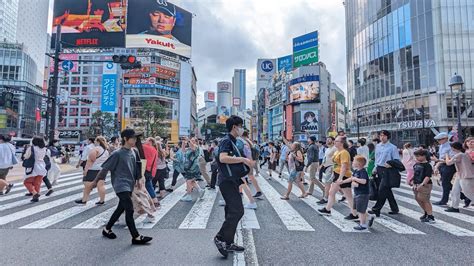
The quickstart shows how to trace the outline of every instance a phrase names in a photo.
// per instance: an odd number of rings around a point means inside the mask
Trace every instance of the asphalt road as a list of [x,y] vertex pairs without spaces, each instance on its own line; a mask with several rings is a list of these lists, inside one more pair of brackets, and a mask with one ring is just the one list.
[[[179,201],[184,192],[183,179],[179,180],[177,189],[162,200],[162,208],[158,211],[156,224],[144,224],[142,215],[136,219],[140,233],[154,237],[151,245],[140,247],[130,245],[130,236],[122,221],[114,230],[119,236],[116,240],[104,239],[101,235],[101,228],[115,208],[117,201],[108,183],[106,205],[98,207],[93,206],[98,194],[94,193],[87,206],[77,206],[73,201],[79,198],[82,191],[80,172],[62,176],[53,194],[49,197],[42,196],[39,203],[32,204],[24,195],[25,189],[18,183],[10,195],[0,196],[0,245],[2,265],[153,265],[278,265],[363,264],[408,265],[412,264],[431,265],[472,265],[472,247],[474,243],[474,207],[462,209],[460,214],[445,213],[442,208],[434,207],[437,223],[433,225],[421,223],[418,218],[422,214],[408,187],[403,186],[395,192],[400,207],[399,215],[388,215],[386,209],[369,232],[362,233],[353,231],[354,222],[345,221],[342,217],[350,212],[344,203],[337,203],[330,217],[321,216],[314,210],[323,206],[315,204],[320,195],[302,200],[296,197],[300,194],[297,188],[293,188],[294,193],[289,201],[278,199],[285,191],[286,181],[276,178],[267,181],[265,172],[258,179],[265,196],[262,200],[257,200],[258,210],[247,210],[238,230],[237,241],[246,247],[246,252],[224,259],[219,255],[212,241],[223,220],[224,212],[219,202],[222,198],[217,191],[207,190],[203,200],[188,203]],[[440,197],[440,191],[437,187],[432,195],[434,201]]]

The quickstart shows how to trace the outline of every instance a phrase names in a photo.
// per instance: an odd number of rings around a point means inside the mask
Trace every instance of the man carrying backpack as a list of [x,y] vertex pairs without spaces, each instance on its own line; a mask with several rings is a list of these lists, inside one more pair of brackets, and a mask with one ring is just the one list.
[[256,176],[258,173],[256,169],[259,155],[259,151],[257,147],[254,146],[249,138],[249,132],[245,131],[243,134],[242,138],[251,151],[251,154],[252,160],[255,164],[255,167],[251,168],[249,173],[248,176],[251,180],[251,184],[255,187],[256,191],[256,194],[252,197],[257,198],[261,198],[263,195],[257,181]]
[[238,150],[236,146],[237,137],[241,137],[245,131],[242,127],[243,123],[243,119],[237,116],[232,116],[226,120],[226,127],[229,134],[220,142],[219,147],[218,167],[219,169],[218,180],[221,193],[225,201],[225,220],[220,230],[214,238],[214,242],[219,252],[226,258],[229,252],[243,252],[245,248],[234,244],[234,238],[238,224],[244,213],[244,208],[239,190],[239,186],[243,183],[241,178],[248,174],[250,169],[254,167],[255,162],[244,157],[243,152]]
[[207,163],[211,161],[210,158],[209,152],[206,146],[202,141],[200,141],[199,152],[199,157],[198,161],[200,173],[207,183],[206,187],[210,187],[211,185],[211,180],[208,173],[207,167]]

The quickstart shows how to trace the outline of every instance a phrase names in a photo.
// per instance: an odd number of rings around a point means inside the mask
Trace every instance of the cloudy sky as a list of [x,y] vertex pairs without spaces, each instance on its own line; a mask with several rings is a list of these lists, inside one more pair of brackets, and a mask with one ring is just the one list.
[[250,107],[256,93],[256,64],[258,58],[275,58],[290,54],[292,50],[292,38],[315,30],[319,30],[320,51],[320,61],[324,62],[332,75],[332,80],[346,91],[345,29],[343,0],[175,0],[170,2],[174,3],[195,14],[193,22],[192,55],[192,60],[198,79],[198,106],[203,108],[203,96],[205,91],[216,91],[216,82],[221,81],[231,81],[234,68],[247,68],[247,107]]

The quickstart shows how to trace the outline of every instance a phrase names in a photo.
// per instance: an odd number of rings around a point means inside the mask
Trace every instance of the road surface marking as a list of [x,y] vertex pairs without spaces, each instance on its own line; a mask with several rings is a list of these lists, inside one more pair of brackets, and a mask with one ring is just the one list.
[[288,230],[293,231],[316,231],[287,201],[280,199],[281,195],[273,188],[265,178],[260,175],[258,176],[262,177],[258,181],[263,193],[284,224]]
[[195,202],[193,206],[189,212],[184,219],[178,229],[206,229],[207,225],[210,215],[213,209],[214,204],[217,194],[217,190],[206,190],[204,195],[202,199],[198,197]]
[[[67,181],[73,180],[77,181],[73,183],[82,182],[82,174],[80,174],[78,175],[66,178],[59,178],[57,182],[60,184],[65,182]],[[24,187],[23,182],[19,183],[15,183],[15,187],[12,188],[10,192],[15,192],[20,191],[27,192],[26,187]],[[0,201],[6,200],[7,196],[0,198]],[[44,182],[42,182],[41,189],[45,188]],[[60,186],[58,186],[53,186],[53,188],[56,188]]]

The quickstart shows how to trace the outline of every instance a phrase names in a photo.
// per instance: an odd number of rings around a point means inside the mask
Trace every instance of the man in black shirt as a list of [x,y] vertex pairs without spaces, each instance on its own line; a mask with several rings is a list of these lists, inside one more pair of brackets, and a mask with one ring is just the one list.
[[219,251],[224,257],[228,257],[228,252],[243,252],[244,248],[234,243],[234,237],[238,223],[244,214],[244,209],[241,197],[239,191],[239,187],[242,183],[241,178],[246,175],[238,169],[247,169],[245,165],[252,169],[254,166],[255,162],[244,157],[243,152],[238,150],[236,144],[236,138],[241,137],[244,131],[242,127],[243,121],[239,116],[231,116],[226,122],[226,127],[229,133],[219,144],[219,153],[218,160],[219,174],[218,179],[220,191],[226,203],[225,208],[225,220],[220,230],[214,238],[214,242]]

